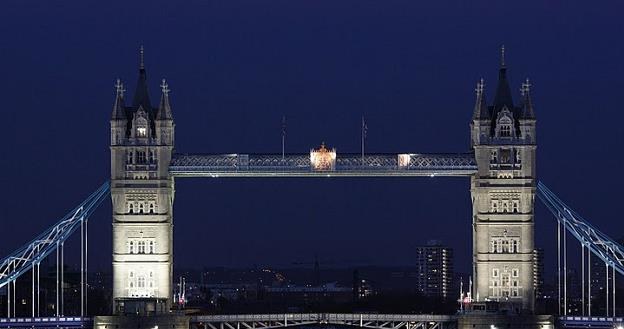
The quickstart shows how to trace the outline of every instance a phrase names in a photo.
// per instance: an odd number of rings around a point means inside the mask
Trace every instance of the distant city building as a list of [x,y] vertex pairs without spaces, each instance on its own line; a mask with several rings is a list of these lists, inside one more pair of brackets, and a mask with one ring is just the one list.
[[539,299],[543,297],[544,277],[544,252],[542,248],[538,248],[533,250],[533,288],[535,293],[535,297]]
[[[598,256],[592,255],[591,262],[591,300],[604,297],[607,286],[606,267],[605,263]],[[611,284],[611,275],[609,278],[609,287]]]
[[451,297],[452,292],[453,264],[452,260],[453,256],[453,252],[452,248],[444,246],[438,241],[431,240],[425,245],[416,247],[416,263],[418,271],[417,291],[426,296],[437,297],[444,299]]

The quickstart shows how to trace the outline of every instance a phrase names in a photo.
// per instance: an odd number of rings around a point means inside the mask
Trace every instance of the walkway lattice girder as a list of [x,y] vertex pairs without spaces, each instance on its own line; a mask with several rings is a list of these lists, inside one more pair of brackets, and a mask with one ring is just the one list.
[[314,170],[311,162],[310,154],[287,154],[283,157],[279,154],[174,154],[169,169],[170,174],[176,177],[328,177],[368,177],[391,176],[469,176],[477,172],[477,165],[473,153],[442,154],[419,154],[415,153],[395,154],[367,154],[363,157],[359,154],[343,154],[337,153],[335,161],[335,167],[330,170]]

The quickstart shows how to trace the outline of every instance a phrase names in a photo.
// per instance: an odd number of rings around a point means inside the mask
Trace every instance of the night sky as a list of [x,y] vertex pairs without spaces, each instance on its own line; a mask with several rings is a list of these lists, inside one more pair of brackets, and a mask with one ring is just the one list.
[[[138,47],[143,44],[153,104],[160,98],[158,83],[164,77],[168,79],[176,124],[176,152],[234,153],[281,152],[281,115],[288,116],[287,152],[304,153],[324,141],[341,152],[359,152],[361,114],[368,118],[368,152],[464,152],[469,150],[469,127],[476,81],[483,76],[490,102],[496,85],[500,45],[505,44],[510,79],[518,101],[520,83],[527,77],[531,78],[538,125],[538,177],[591,222],[616,238],[624,236],[621,214],[624,116],[624,6],[618,1],[444,1],[293,0],[249,1],[10,1],[4,1],[0,10],[0,104],[4,155],[0,159],[2,191],[0,197],[0,257],[25,243],[62,216],[110,176],[109,120],[114,98],[114,80],[121,77],[132,95],[138,72]],[[471,252],[469,178],[305,179],[196,179],[176,179],[175,213],[175,267],[281,265],[318,259],[336,265],[408,265],[414,262],[414,247],[434,238],[456,247],[457,271],[468,272]],[[111,212],[108,200],[91,219],[91,268],[110,270]],[[537,246],[545,248],[547,263],[555,262],[555,221],[540,204],[536,218]]]

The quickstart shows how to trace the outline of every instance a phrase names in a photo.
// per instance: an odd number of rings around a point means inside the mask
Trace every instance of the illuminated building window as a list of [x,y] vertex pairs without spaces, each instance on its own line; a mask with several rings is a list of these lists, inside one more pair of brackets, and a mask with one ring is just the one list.
[[145,117],[146,113],[140,110],[141,111],[137,113],[136,128],[136,137],[144,138],[147,137],[147,125],[148,123]]
[[490,156],[490,163],[494,164],[498,162],[498,154],[497,150],[492,150]]

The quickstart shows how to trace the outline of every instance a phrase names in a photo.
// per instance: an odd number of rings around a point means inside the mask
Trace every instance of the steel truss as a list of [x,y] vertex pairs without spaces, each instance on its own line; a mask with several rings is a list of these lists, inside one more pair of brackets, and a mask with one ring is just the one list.
[[620,274],[624,275],[624,248],[618,243],[602,232],[597,229],[581,216],[569,207],[562,201],[540,181],[537,185],[537,194],[539,198],[548,208],[557,219],[559,223],[565,227],[579,242],[609,266],[613,267]]
[[18,249],[5,258],[0,261],[0,288],[14,281],[20,276],[40,263],[43,259],[54,251],[65,242],[65,240],[85,222],[93,212],[109,194],[110,190],[109,181],[101,186],[79,205],[62,218],[61,220],[27,244]]
[[[283,156],[279,154],[174,154],[169,169],[171,175],[181,177],[267,177],[275,176],[282,177],[354,176],[467,176],[474,174],[477,170],[477,165],[473,153],[459,153],[455,154],[370,154],[362,156],[358,154],[337,154],[335,168],[331,170],[316,171],[312,168],[309,154],[287,154]],[[399,157],[405,159],[405,163],[399,163]]]
[[218,315],[195,316],[191,318],[191,327],[203,329],[270,329],[294,326],[319,325],[331,325],[361,327],[376,329],[449,329],[457,327],[457,317],[448,315],[406,314],[345,314],[323,313],[298,313],[296,314]]

